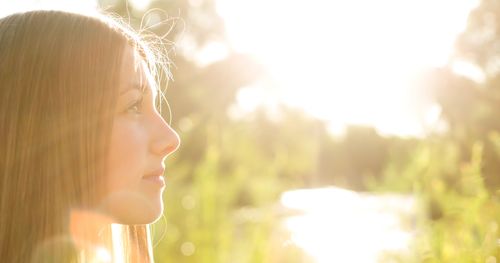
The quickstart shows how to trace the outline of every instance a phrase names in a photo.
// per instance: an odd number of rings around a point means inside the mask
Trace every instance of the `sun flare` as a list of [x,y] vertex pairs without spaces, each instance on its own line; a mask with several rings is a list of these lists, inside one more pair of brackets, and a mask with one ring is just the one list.
[[381,133],[404,135],[419,135],[422,131],[420,120],[429,106],[412,82],[416,74],[425,68],[444,65],[452,51],[454,39],[465,27],[468,12],[477,4],[477,0],[461,1],[443,0],[405,1],[387,0],[373,1],[363,0],[326,1],[314,0],[307,3],[281,0],[218,0],[218,11],[225,20],[227,33],[232,44],[237,50],[253,54],[267,67],[279,87],[279,98],[287,104],[303,108],[306,112],[328,121],[334,127],[343,127],[349,124],[374,125]]

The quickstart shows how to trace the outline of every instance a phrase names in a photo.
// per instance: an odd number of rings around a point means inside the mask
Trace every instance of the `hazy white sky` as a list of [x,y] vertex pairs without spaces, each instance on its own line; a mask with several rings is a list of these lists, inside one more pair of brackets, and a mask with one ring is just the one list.
[[[254,54],[266,65],[281,85],[277,96],[289,104],[298,106],[310,113],[330,122],[333,129],[341,130],[346,124],[360,124],[373,125],[384,134],[417,135],[422,133],[422,123],[429,115],[428,107],[412,81],[421,69],[445,64],[452,50],[454,39],[465,27],[468,13],[477,4],[477,0],[331,0],[309,0],[306,6],[303,1],[278,0],[219,0],[219,11],[225,19],[230,40],[237,49]],[[260,97],[263,101],[269,100],[256,87],[245,92],[256,100]],[[242,97],[242,102],[251,105],[257,104]],[[436,113],[435,107],[431,112]]]
[[64,8],[69,10],[82,11],[86,9],[91,9],[97,6],[97,0],[0,0],[0,16],[4,16],[10,13],[22,10],[39,9]]

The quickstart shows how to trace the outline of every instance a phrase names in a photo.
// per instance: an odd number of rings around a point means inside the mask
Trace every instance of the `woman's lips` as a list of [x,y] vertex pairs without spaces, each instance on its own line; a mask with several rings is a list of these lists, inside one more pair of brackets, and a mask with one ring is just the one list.
[[163,175],[165,170],[166,169],[162,168],[143,176],[143,180],[153,183],[162,187],[166,186],[165,185],[165,181]]

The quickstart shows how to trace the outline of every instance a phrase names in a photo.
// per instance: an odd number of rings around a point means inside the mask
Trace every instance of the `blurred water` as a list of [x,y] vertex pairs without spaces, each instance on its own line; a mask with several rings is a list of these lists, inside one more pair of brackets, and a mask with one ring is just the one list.
[[319,263],[332,263],[336,262],[363,263],[379,262],[384,252],[409,252],[409,245],[414,235],[415,203],[413,196],[389,194],[379,194],[359,193],[334,187],[327,188],[294,190],[283,193],[281,197],[281,204],[287,208],[299,211],[298,215],[289,216],[284,222],[286,228],[292,234],[292,242],[302,249]]

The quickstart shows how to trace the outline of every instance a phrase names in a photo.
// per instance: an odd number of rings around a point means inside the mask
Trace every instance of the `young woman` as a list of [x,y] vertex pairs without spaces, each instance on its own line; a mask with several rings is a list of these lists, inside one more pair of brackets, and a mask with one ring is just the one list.
[[117,21],[98,15],[85,15],[56,11],[32,11],[10,15],[0,19],[0,258],[2,262],[153,262],[148,226],[161,216],[163,208],[162,195],[165,185],[163,177],[165,158],[179,147],[179,137],[163,119],[156,108],[160,98],[157,78],[159,70],[166,70],[165,58],[155,54],[139,36]]

